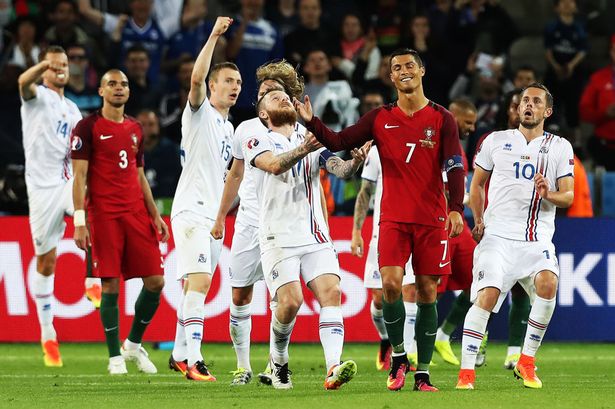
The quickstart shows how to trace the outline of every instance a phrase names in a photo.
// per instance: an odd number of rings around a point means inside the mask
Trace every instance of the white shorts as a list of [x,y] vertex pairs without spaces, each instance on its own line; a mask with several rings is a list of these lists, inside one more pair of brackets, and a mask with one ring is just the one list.
[[[364,273],[364,287],[371,289],[382,289],[382,284],[377,255],[377,249],[378,237],[374,236],[370,241]],[[403,277],[402,286],[416,283],[411,261],[412,257],[411,256],[405,267],[405,274]]]
[[65,215],[73,215],[73,211],[72,193],[73,181],[71,178],[67,183],[55,187],[47,188],[38,188],[28,189],[29,217],[30,227],[36,255],[41,255],[48,252],[57,246],[64,233],[66,225],[64,219]]
[[229,270],[229,274],[231,287],[238,288],[248,287],[260,280],[264,279],[261,263],[261,258],[259,241],[258,236],[258,227],[247,225],[236,220],[234,234],[231,249],[231,258]]
[[202,273],[213,274],[218,263],[222,247],[223,240],[215,240],[211,235],[211,230],[215,221],[188,211],[184,211],[176,215],[171,221],[174,239],[177,255],[177,279],[180,280],[192,273]]
[[340,277],[339,266],[336,252],[333,248],[331,243],[322,243],[296,247],[278,248],[274,248],[264,251],[261,257],[262,265],[265,281],[270,292],[271,298],[275,297],[278,289],[285,284],[303,279],[306,284],[318,277],[325,274],[334,274]]
[[492,235],[485,235],[476,248],[474,254],[473,281],[471,289],[471,302],[475,301],[480,290],[487,287],[499,288],[501,293],[493,312],[497,313],[511,288],[518,282],[522,285],[530,297],[530,302],[534,300],[536,293],[534,282],[535,277],[540,271],[547,270],[552,272],[559,277],[559,267],[555,252],[555,246],[550,242],[531,242],[512,240]]

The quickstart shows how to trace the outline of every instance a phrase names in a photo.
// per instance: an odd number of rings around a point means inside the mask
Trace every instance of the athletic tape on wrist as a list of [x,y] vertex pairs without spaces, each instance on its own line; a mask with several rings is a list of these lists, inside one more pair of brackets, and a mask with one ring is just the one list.
[[75,228],[76,227],[81,227],[86,225],[85,212],[85,210],[75,210],[74,212],[73,219]]

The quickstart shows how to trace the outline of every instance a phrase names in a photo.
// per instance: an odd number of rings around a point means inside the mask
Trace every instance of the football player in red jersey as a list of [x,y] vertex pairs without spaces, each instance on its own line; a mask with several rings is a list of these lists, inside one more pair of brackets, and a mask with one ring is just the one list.
[[[398,99],[395,103],[369,111],[355,124],[339,132],[333,132],[314,116],[308,96],[303,102],[295,100],[297,109],[310,131],[328,148],[335,151],[357,147],[373,138],[381,156],[383,179],[383,193],[381,204],[380,234],[378,243],[379,261],[384,296],[383,313],[389,339],[393,348],[393,357],[387,385],[390,390],[402,389],[409,365],[403,341],[405,309],[401,296],[402,279],[406,262],[411,254],[416,278],[417,303],[416,334],[418,361],[414,389],[421,391],[438,391],[429,380],[429,366],[433,352],[437,326],[436,292],[439,276],[451,274],[448,248],[448,237],[456,237],[463,230],[463,213],[464,180],[462,159],[457,126],[451,113],[441,106],[427,99],[423,91],[422,79],[426,69],[417,51],[401,48],[393,53],[390,60],[391,79],[397,89]],[[448,209],[444,194],[442,168],[447,172],[450,198]]]
[[[169,235],[167,226],[160,216],[143,170],[143,139],[141,126],[134,118],[124,115],[124,107],[130,95],[129,83],[125,74],[118,70],[110,70],[101,79],[99,94],[103,99],[102,109],[81,120],[73,131],[71,143],[74,174],[73,196],[75,233],[74,237],[76,245],[84,250],[91,245],[94,274],[102,279],[102,299],[100,311],[110,357],[108,369],[111,374],[126,374],[125,360],[135,361],[140,371],[147,373],[157,373],[156,368],[141,345],[141,339],[159,304],[161,291],[164,285],[163,270],[163,260],[159,251],[157,233],[165,242]],[[143,279],[143,287],[135,305],[135,315],[130,333],[120,350],[118,296],[120,275],[125,280],[138,277]],[[86,226],[85,210],[87,204],[89,232]]]

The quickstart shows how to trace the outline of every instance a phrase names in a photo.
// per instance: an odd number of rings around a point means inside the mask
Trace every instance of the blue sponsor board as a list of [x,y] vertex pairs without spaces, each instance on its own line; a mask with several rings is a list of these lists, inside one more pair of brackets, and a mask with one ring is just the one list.
[[[560,269],[560,280],[557,297],[557,306],[545,337],[545,341],[553,340],[564,341],[615,341],[615,218],[603,218],[579,219],[560,218],[556,219],[556,232],[554,238]],[[508,303],[507,301],[498,314],[494,316],[489,326],[489,338],[503,340],[508,338]],[[439,304],[440,321],[444,319],[450,308],[450,296]],[[460,339],[460,331],[455,333]]]

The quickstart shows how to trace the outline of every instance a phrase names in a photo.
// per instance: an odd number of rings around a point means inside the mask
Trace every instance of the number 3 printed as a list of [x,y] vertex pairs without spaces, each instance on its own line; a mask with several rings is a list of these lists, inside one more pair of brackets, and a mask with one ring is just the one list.
[[120,160],[119,165],[120,168],[125,169],[127,168],[128,164],[127,153],[125,150],[121,150],[119,153]]

